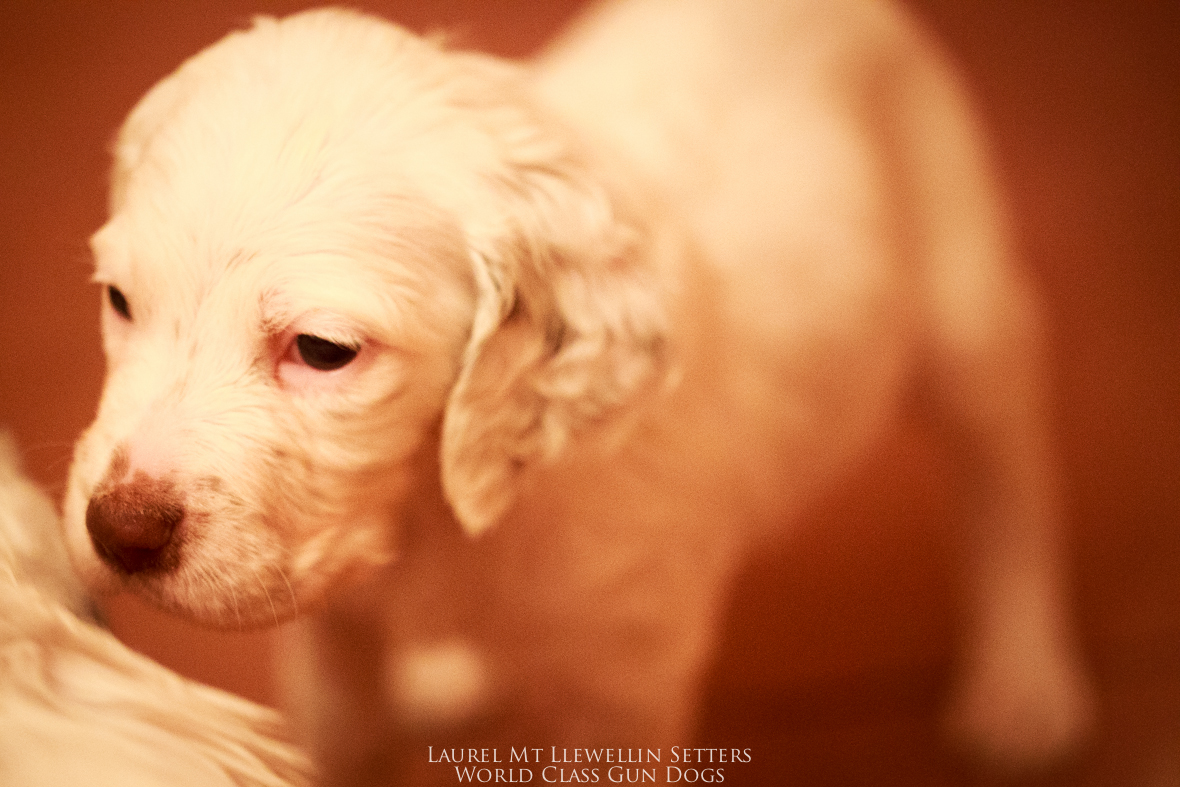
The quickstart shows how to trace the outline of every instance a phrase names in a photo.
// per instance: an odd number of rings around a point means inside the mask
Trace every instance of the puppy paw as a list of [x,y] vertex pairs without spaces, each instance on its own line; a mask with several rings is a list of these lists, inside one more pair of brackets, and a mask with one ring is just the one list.
[[463,723],[478,714],[486,699],[487,677],[484,662],[475,650],[462,641],[412,647],[399,655],[388,665],[387,692],[403,721],[417,728],[428,729]]
[[944,732],[955,750],[987,770],[1005,772],[1040,771],[1063,765],[1080,753],[1096,728],[1097,704],[1094,689],[1080,662],[1069,649],[1023,643],[976,654],[972,664],[963,670],[955,687],[944,720]]

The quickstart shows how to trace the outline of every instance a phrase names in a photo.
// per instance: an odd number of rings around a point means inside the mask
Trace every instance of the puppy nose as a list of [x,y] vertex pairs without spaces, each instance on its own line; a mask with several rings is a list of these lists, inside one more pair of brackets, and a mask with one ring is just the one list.
[[176,528],[185,516],[183,502],[171,484],[152,478],[141,472],[131,480],[117,485],[91,498],[86,511],[87,529],[98,554],[110,565],[129,574],[160,568],[166,553],[166,547],[172,542]]

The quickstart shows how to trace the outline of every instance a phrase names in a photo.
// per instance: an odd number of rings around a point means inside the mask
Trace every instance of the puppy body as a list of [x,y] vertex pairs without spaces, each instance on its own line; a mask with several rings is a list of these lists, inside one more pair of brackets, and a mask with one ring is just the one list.
[[[1011,262],[1001,212],[970,112],[937,53],[894,8],[866,3],[731,4],[642,0],[600,8],[528,70],[436,48],[386,23],[343,12],[311,12],[226,38],[156,87],[131,114],[118,143],[111,220],[94,238],[98,280],[120,292],[103,316],[110,371],[97,421],[79,443],[66,504],[67,534],[76,563],[97,587],[131,587],[165,606],[220,625],[275,621],[307,608],[318,609],[288,635],[293,703],[332,781],[452,778],[422,761],[422,746],[456,740],[534,746],[666,747],[685,740],[730,574],[749,548],[785,525],[922,387],[960,448],[973,504],[964,682],[951,715],[957,731],[990,755],[1022,760],[1052,755],[1075,742],[1087,720],[1087,692],[1068,638],[1057,553],[1057,489],[1044,421],[1036,303]],[[125,501],[147,499],[171,517],[148,549]],[[357,356],[331,372],[310,365],[299,336],[314,336]]]

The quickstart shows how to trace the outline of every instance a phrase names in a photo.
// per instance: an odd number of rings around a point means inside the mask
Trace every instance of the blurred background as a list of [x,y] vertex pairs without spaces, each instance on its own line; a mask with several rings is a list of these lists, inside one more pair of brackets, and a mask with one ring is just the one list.
[[[1102,691],[1102,730],[1092,749],[1065,771],[1012,784],[1180,786],[1180,210],[1180,2],[999,3],[980,0],[911,0],[910,7],[939,36],[967,74],[990,129],[995,154],[1010,197],[1020,246],[1047,299],[1052,322],[1057,432],[1069,484],[1070,549],[1083,644]],[[747,568],[736,591],[717,665],[710,677],[696,745],[751,747],[754,761],[727,775],[737,785],[960,785],[978,780],[938,748],[937,717],[952,646],[952,507],[946,458],[918,424],[904,424],[778,552]],[[108,142],[137,97],[182,60],[257,13],[286,14],[307,3],[239,0],[132,2],[7,0],[0,7],[0,421],[15,433],[34,478],[59,497],[73,440],[93,416],[103,374],[98,328],[99,289],[89,283],[88,235],[104,222]],[[110,624],[126,642],[187,675],[272,703],[268,634],[203,632],[121,597],[109,602]],[[460,43],[511,56],[528,56],[578,10],[579,2],[459,0],[425,3],[371,0],[354,4],[423,31],[446,30]]]

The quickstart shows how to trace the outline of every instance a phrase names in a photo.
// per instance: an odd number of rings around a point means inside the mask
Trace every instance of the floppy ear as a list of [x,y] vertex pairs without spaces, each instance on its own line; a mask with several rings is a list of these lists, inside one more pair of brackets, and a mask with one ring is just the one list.
[[662,379],[667,365],[664,301],[644,236],[618,218],[604,187],[569,168],[525,166],[497,194],[509,207],[500,237],[472,251],[479,296],[472,334],[444,415],[441,454],[442,485],[453,510],[466,531],[476,535],[495,523],[513,503],[517,476],[528,464],[556,459],[572,435],[585,426],[608,419],[641,392]]

